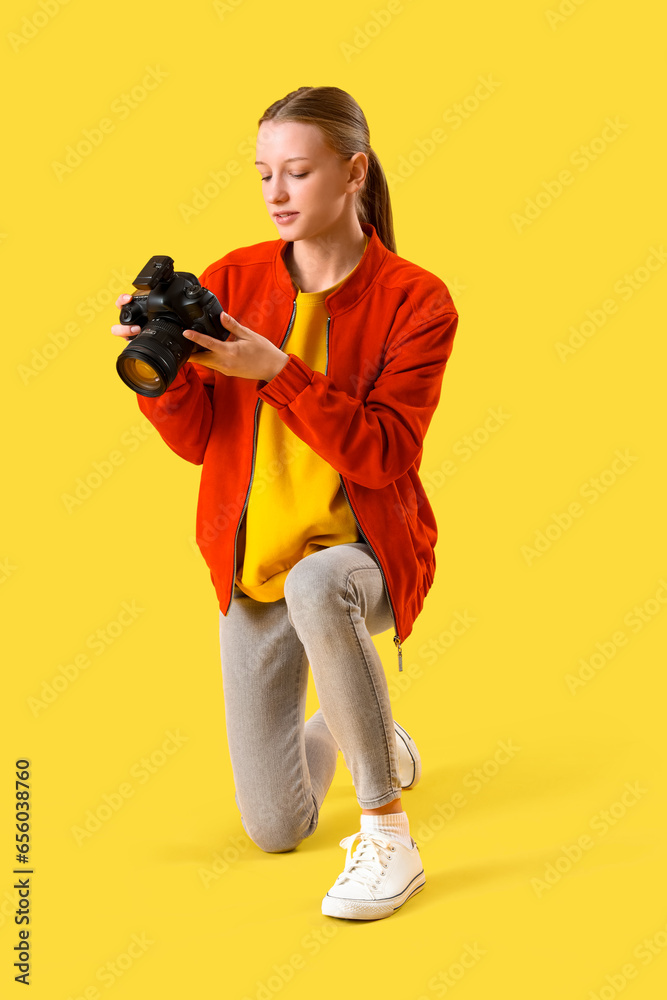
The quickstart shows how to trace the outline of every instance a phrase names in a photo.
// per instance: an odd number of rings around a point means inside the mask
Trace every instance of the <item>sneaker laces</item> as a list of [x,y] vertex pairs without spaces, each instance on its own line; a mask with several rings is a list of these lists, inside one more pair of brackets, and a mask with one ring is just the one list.
[[[361,831],[342,839],[339,843],[341,847],[347,848],[345,868],[337,880],[337,884],[341,885],[347,881],[356,882],[368,890],[372,890],[378,887],[381,879],[384,875],[390,855],[395,849],[392,840],[383,834],[365,832]],[[359,838],[359,844],[352,855],[352,848],[354,843]]]

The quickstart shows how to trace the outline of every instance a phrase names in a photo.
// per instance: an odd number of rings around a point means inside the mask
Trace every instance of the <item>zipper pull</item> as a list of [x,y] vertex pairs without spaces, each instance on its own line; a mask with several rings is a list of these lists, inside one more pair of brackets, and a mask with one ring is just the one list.
[[398,655],[399,671],[402,671],[402,651],[401,642],[397,633],[393,639],[394,643],[397,647]]

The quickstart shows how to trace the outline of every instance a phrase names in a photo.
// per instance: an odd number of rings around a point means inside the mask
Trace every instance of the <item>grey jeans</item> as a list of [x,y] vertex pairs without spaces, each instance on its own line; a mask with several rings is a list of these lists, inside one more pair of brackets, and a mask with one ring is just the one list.
[[[393,719],[384,668],[371,637],[394,626],[379,567],[367,543],[334,545],[304,557],[287,573],[282,600],[261,603],[247,596],[236,585],[228,615],[220,614],[220,645],[227,734],[238,805],[247,834],[263,851],[287,852],[315,831],[322,802],[333,780],[339,747],[351,774],[359,806],[371,809],[389,803],[401,794]],[[309,663],[320,707],[306,722],[305,711]]]

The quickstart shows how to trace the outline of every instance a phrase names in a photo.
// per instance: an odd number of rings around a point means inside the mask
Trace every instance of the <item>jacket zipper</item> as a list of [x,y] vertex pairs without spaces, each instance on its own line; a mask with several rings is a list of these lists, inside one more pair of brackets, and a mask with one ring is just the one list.
[[[237,567],[237,547],[239,530],[248,505],[250,493],[254,476],[258,423],[258,414],[260,405],[263,401],[259,398],[255,408],[254,419],[253,442],[253,451],[251,469],[251,475],[244,503],[235,534],[234,547],[234,557],[232,583],[230,598],[225,615],[229,612],[233,598]],[[296,310],[296,297],[293,302],[293,308],[288,327],[280,347],[282,349],[291,331]]]
[[[339,478],[344,495],[352,513],[359,531],[363,536],[374,555],[383,580],[383,583],[394,622],[395,634],[393,638],[394,643],[397,649],[398,657],[398,669],[402,672],[402,648],[397,626],[396,617],[390,595],[384,571],[377,556],[366,535],[363,531],[351,503],[341,474],[339,472]],[[328,374],[329,360],[329,338],[330,316],[328,316],[326,330],[326,365],[325,374]]]

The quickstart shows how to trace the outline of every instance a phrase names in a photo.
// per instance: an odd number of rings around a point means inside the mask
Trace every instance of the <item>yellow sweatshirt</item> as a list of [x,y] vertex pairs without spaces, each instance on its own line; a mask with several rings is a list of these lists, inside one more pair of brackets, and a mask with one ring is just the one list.
[[[352,512],[344,496],[338,473],[282,422],[276,408],[260,403],[254,475],[249,501],[239,539],[236,584],[244,593],[261,602],[272,602],[284,598],[284,581],[290,569],[302,558],[327,546],[358,541],[359,536]],[[322,291],[307,293],[297,290],[296,313],[293,326],[283,350],[298,356],[312,369],[326,374],[326,332],[327,314],[324,299],[348,279],[348,275],[335,285]]]

